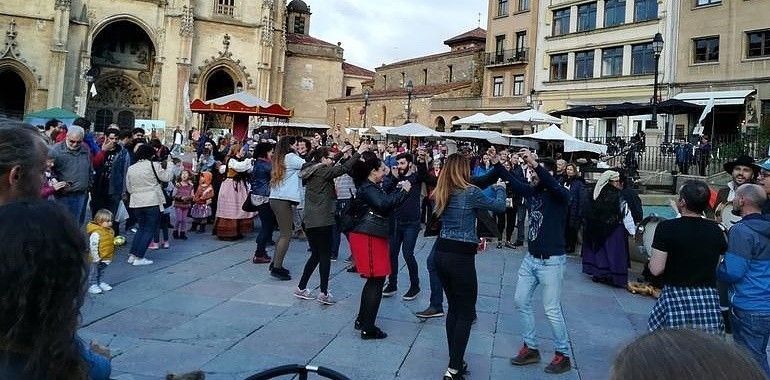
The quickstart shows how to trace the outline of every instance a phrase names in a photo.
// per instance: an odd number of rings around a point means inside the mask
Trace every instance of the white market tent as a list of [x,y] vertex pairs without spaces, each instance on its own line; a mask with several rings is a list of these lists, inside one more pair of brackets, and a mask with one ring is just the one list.
[[434,130],[428,127],[418,123],[409,123],[407,124],[393,128],[385,132],[386,135],[393,135],[405,137],[442,137],[441,133]]
[[521,138],[548,141],[562,141],[564,144],[564,151],[567,152],[581,152],[579,151],[591,152],[599,154],[607,154],[607,146],[605,145],[590,143],[577,139],[563,131],[555,125],[552,125],[541,131],[532,134],[517,136]]
[[489,116],[480,112],[473,115],[453,121],[451,124],[454,125],[480,125],[488,123]]
[[555,124],[559,125],[562,124],[562,120],[553,116],[547,114],[534,109],[529,109],[512,115],[511,119],[505,121],[524,123],[533,125],[538,124]]
[[370,128],[372,129],[381,135],[386,135],[387,131],[391,130],[392,129],[396,127],[386,126],[371,126]]
[[474,140],[485,140],[492,144],[497,145],[513,146],[522,147],[537,148],[537,144],[526,140],[520,139],[516,136],[502,134],[498,132],[485,130],[460,130],[449,133],[442,133],[443,137],[461,140],[473,139]]
[[503,111],[492,115],[487,118],[486,124],[498,124],[510,122],[514,116],[515,115],[505,111]]

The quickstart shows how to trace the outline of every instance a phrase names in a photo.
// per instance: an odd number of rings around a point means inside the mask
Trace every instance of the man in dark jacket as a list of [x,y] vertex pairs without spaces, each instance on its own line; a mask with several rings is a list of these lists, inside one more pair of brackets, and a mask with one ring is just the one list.
[[524,344],[517,356],[511,359],[512,365],[524,365],[537,363],[541,360],[535,333],[535,319],[532,304],[533,293],[539,285],[543,285],[543,302],[546,316],[550,323],[554,337],[555,353],[554,358],[544,370],[548,373],[562,373],[570,370],[569,347],[568,335],[561,307],[561,294],[564,272],[566,265],[565,238],[564,234],[567,210],[569,203],[569,192],[555,180],[549,168],[539,165],[534,155],[527,149],[522,149],[519,154],[525,163],[533,170],[532,185],[522,182],[511,175],[507,178],[514,191],[527,198],[530,218],[528,233],[528,252],[524,259],[518,272],[518,280],[514,297],[516,307],[520,313],[524,328],[523,334]]
[[76,223],[83,225],[85,221],[86,202],[92,177],[92,166],[90,154],[87,145],[83,143],[85,134],[83,128],[74,125],[68,129],[65,141],[58,143],[52,147],[49,154],[54,161],[53,171],[54,177],[68,184],[56,196],[56,200],[68,208]]
[[390,218],[389,252],[392,272],[388,279],[388,284],[383,290],[383,297],[393,296],[397,291],[398,263],[399,252],[402,252],[409,272],[410,280],[410,289],[401,297],[405,300],[414,300],[420,291],[418,267],[414,254],[414,250],[420,229],[420,218],[421,186],[426,176],[427,172],[425,165],[414,165],[412,154],[406,153],[396,155],[396,170],[390,173],[389,187],[386,191],[391,192],[397,190],[392,187],[403,181],[409,181],[412,185],[405,201],[396,208]]
[[[117,211],[120,203],[125,193],[125,182],[127,170],[130,165],[128,151],[119,144],[118,145],[119,129],[111,128],[105,132],[105,141],[100,150],[94,157],[92,161],[96,174],[93,186],[91,190],[91,208],[92,216],[100,209],[107,209],[117,216]],[[119,234],[119,223],[115,222],[112,227],[116,235]]]

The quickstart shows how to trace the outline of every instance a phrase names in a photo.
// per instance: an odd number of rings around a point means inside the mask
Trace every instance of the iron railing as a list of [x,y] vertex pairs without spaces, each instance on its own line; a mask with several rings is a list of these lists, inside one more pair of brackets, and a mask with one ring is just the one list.
[[485,54],[485,62],[487,66],[494,65],[503,65],[523,63],[528,62],[528,48],[519,48],[521,49],[504,50],[493,52],[489,52]]

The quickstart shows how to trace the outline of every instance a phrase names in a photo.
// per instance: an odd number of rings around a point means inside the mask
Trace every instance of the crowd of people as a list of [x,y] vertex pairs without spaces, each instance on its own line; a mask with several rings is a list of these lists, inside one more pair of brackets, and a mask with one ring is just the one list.
[[[416,318],[445,317],[449,362],[443,380],[464,379],[469,368],[464,358],[476,314],[478,287],[474,255],[487,249],[487,243],[525,255],[517,274],[514,302],[521,320],[523,342],[511,365],[527,366],[541,361],[533,301],[539,287],[555,351],[544,372],[556,374],[572,369],[570,342],[560,303],[568,254],[580,252],[583,272],[596,282],[626,288],[630,269],[628,241],[642,219],[641,202],[624,170],[617,168],[603,171],[594,185],[585,182],[577,165],[559,158],[541,158],[527,149],[464,145],[456,149],[444,144],[389,143],[334,141],[319,133],[306,137],[255,133],[243,142],[224,136],[215,142],[211,133],[185,135],[177,127],[170,148],[141,129],[108,128],[103,134],[92,133],[88,120],[78,119],[69,127],[52,120],[41,135],[23,125],[0,126],[0,216],[18,222],[0,229],[8,244],[2,248],[19,268],[0,268],[0,281],[8,290],[0,326],[6,338],[0,350],[5,363],[0,373],[25,374],[32,378],[107,378],[110,364],[99,346],[90,347],[77,337],[77,315],[85,293],[100,294],[113,289],[103,278],[111,262],[118,259],[115,248],[118,235],[134,233],[127,259],[132,266],[152,265],[148,250],[170,248],[168,228],[174,239],[186,239],[189,232],[204,232],[209,223],[217,239],[237,240],[259,228],[252,263],[266,265],[271,276],[280,281],[292,281],[292,271],[284,263],[292,241],[307,239],[310,252],[292,296],[334,306],[330,276],[331,261],[339,258],[341,238],[347,239],[350,249],[348,270],[365,278],[354,326],[364,340],[386,339],[388,334],[376,325],[381,299],[398,294],[399,256],[404,256],[410,283],[400,298],[412,302],[422,290],[414,247],[420,234],[436,237],[426,262],[431,302]],[[734,179],[711,203],[711,192],[704,182],[689,181],[681,188],[675,206],[682,216],[659,225],[646,271],[663,289],[649,319],[650,335],[626,350],[653,357],[648,341],[675,338],[654,334],[658,330],[689,327],[721,336],[727,321],[736,342],[757,359],[741,361],[744,370],[769,373],[766,354],[770,315],[770,218],[763,215],[770,209],[770,161],[758,165],[749,158],[740,158],[724,167]],[[728,202],[739,219],[732,222],[727,241],[718,223],[702,217],[719,215],[718,202]],[[630,374],[641,369],[619,357],[613,370],[614,378],[648,378]],[[677,338],[701,340],[745,360],[744,352],[697,335]],[[317,268],[320,291],[315,295],[308,284]],[[720,297],[718,281],[729,286],[731,297]],[[65,285],[69,293],[53,297],[49,293]],[[47,271],[46,264],[62,270]],[[444,314],[444,294],[449,308]]]

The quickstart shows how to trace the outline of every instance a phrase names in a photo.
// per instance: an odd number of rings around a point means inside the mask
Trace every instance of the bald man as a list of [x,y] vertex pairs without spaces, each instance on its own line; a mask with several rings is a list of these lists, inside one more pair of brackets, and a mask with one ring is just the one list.
[[79,225],[84,225],[87,195],[91,182],[91,175],[93,170],[90,153],[83,142],[85,135],[84,128],[74,125],[68,129],[65,141],[55,144],[48,153],[54,162],[53,171],[54,177],[68,184],[56,194],[56,200],[65,206]]

